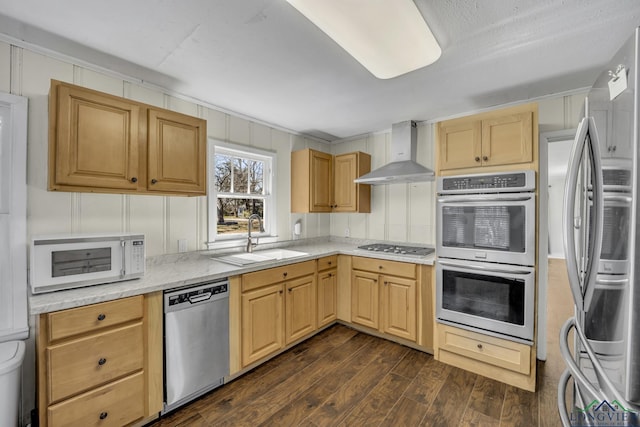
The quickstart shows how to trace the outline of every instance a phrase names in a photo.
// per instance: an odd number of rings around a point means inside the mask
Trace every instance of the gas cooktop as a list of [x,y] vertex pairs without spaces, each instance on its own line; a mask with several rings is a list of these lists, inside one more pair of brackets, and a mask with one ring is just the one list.
[[418,246],[410,246],[387,244],[383,244],[378,243],[374,244],[371,244],[360,246],[357,248],[369,251],[403,255],[416,256],[425,256],[430,254],[434,252],[433,248],[422,247]]

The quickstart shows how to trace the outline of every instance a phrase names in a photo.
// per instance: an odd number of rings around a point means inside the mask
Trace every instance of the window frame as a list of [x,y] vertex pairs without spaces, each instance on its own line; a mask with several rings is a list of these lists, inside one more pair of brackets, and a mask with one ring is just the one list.
[[[207,182],[208,186],[207,197],[207,221],[208,225],[207,236],[208,240],[206,244],[209,249],[227,247],[236,247],[246,244],[247,233],[217,234],[217,206],[218,192],[216,188],[215,169],[215,159],[216,153],[228,154],[236,157],[264,161],[263,180],[263,196],[258,196],[247,193],[248,198],[259,198],[264,200],[264,217],[263,222],[264,232],[260,232],[256,229],[252,230],[252,236],[260,237],[262,242],[276,242],[276,227],[277,221],[275,189],[276,152],[249,146],[235,144],[212,138],[208,138],[207,151]],[[234,193],[221,193],[225,195]]]

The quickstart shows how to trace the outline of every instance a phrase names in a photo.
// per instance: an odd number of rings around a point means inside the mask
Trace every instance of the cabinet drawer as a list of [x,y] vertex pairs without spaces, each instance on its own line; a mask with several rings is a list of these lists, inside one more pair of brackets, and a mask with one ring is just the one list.
[[140,372],[55,405],[49,406],[48,415],[49,426],[53,427],[62,426],[67,427],[76,426],[80,427],[95,426],[105,427],[112,426],[117,427],[129,424],[144,417],[144,388],[143,373]]
[[416,264],[393,261],[362,257],[352,257],[352,269],[376,272],[382,274],[398,276],[410,278],[416,278]]
[[53,341],[89,331],[97,331],[101,329],[129,321],[142,318],[143,314],[143,295],[133,297],[66,310],[47,314],[47,322],[49,329],[49,340]]
[[336,268],[337,266],[337,255],[332,255],[334,256],[330,256],[319,258],[318,261],[318,271],[326,270],[327,269],[332,268]]
[[530,373],[530,358],[531,348],[526,345],[448,326],[440,324],[438,325],[439,335],[439,344],[440,348],[460,355],[516,372],[527,375]]
[[105,383],[114,378],[121,377],[143,368],[143,328],[141,322],[62,344],[50,346],[46,349],[47,370],[49,377],[49,402],[56,402],[67,397]]
[[242,277],[242,291],[244,292],[268,285],[281,282],[290,279],[315,273],[316,269],[314,260],[278,267],[268,269],[251,273],[244,274]]

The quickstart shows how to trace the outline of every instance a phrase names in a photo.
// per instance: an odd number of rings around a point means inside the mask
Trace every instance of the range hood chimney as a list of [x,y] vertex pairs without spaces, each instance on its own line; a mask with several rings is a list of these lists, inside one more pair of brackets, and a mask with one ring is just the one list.
[[435,172],[421,165],[416,162],[417,142],[417,133],[416,124],[413,120],[392,124],[391,162],[353,181],[356,183],[369,184],[373,185],[417,182],[434,181],[435,177]]

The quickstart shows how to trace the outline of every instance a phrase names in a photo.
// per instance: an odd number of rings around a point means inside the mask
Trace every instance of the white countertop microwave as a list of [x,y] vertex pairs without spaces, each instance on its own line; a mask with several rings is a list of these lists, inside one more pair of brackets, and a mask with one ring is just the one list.
[[29,281],[32,293],[35,294],[134,279],[143,276],[145,271],[145,239],[143,234],[131,233],[109,233],[107,234],[80,234],[35,236],[31,239]]

